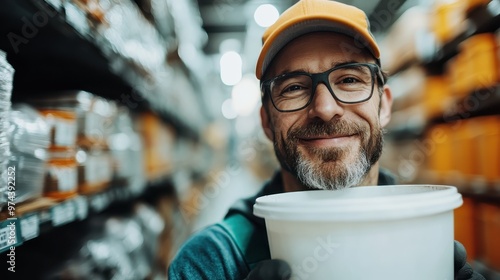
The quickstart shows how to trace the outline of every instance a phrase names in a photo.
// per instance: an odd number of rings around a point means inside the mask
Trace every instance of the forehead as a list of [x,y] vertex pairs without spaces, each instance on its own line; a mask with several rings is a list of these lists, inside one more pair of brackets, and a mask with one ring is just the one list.
[[353,38],[342,34],[331,32],[317,32],[304,35],[297,38],[288,43],[283,49],[281,49],[272,62],[269,68],[268,78],[290,71],[302,70],[312,72],[324,71],[332,67],[336,64],[346,62],[375,62],[375,60],[368,50]]

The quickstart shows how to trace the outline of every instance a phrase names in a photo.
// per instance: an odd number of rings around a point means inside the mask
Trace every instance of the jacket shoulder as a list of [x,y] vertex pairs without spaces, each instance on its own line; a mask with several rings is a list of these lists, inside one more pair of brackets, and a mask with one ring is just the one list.
[[232,237],[219,223],[208,227],[194,234],[184,243],[171,263],[168,270],[168,276],[170,280],[207,279],[243,279],[248,273],[248,269],[241,253]]

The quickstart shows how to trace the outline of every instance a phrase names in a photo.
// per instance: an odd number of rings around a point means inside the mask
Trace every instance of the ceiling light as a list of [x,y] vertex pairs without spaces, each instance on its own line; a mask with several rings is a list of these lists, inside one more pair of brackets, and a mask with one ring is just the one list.
[[258,25],[263,27],[267,27],[271,25],[278,19],[279,15],[279,13],[276,7],[270,4],[265,4],[261,5],[255,10],[254,17],[255,20]]
[[220,74],[222,82],[226,85],[231,86],[237,84],[241,80],[242,76],[242,58],[236,51],[230,51],[225,53],[221,56],[220,63]]

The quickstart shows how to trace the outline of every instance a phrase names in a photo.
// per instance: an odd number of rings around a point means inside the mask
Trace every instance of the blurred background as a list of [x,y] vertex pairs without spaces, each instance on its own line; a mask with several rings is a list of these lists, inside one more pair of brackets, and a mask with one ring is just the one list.
[[[281,0],[4,0],[0,4],[0,200],[0,252],[3,258],[0,276],[8,272],[10,256],[15,251],[16,277],[24,279],[166,279],[166,268],[180,246],[193,232],[222,219],[227,210],[237,199],[255,194],[278,167],[273,149],[259,125],[260,90],[254,71],[263,32],[284,10],[297,1]],[[392,121],[387,129],[382,165],[398,176],[400,183],[447,184],[457,186],[464,197],[464,205],[455,211],[455,237],[467,247],[469,262],[489,279],[500,279],[500,36],[500,0],[344,0],[366,11],[382,52],[382,68],[391,75],[389,82],[395,96]]]

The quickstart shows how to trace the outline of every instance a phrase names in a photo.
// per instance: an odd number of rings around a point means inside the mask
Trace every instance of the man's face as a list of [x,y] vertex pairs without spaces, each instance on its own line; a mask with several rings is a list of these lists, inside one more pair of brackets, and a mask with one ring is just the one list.
[[[324,84],[319,83],[310,106],[296,112],[280,112],[275,109],[270,101],[263,105],[268,107],[261,110],[262,122],[267,136],[273,141],[276,154],[284,171],[292,174],[298,181],[302,187],[317,189],[337,189],[359,185],[377,162],[382,151],[382,127],[386,125],[390,118],[391,97],[389,89],[385,88],[381,97],[376,84],[372,98],[362,103],[354,104],[344,104],[335,100]],[[374,59],[364,50],[356,47],[352,38],[340,34],[323,32],[305,35],[294,40],[280,51],[269,68],[267,78],[295,71],[303,71],[311,73],[317,73],[325,71],[340,63],[352,62],[365,63],[375,63]]]

